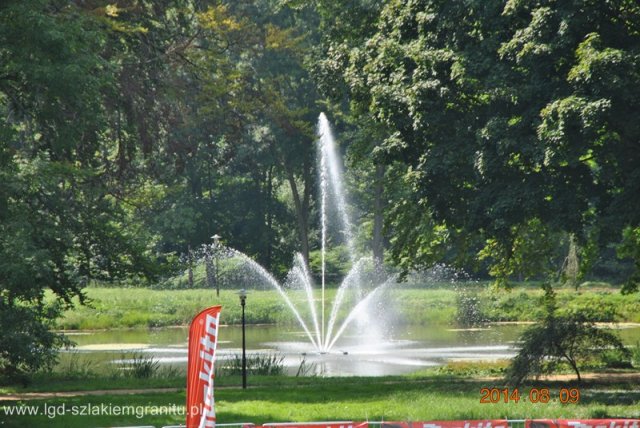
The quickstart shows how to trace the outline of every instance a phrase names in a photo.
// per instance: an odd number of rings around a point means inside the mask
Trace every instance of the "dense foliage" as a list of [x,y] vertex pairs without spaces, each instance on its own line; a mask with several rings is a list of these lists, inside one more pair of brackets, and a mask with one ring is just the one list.
[[[640,131],[634,116],[640,102],[638,64],[640,49],[640,7],[633,1],[594,2],[590,1],[447,1],[425,0],[408,2],[388,1],[375,20],[377,29],[363,40],[338,39],[329,42],[323,76],[340,76],[356,114],[372,119],[388,132],[376,151],[388,163],[399,162],[404,170],[403,181],[413,191],[395,196],[388,213],[394,259],[407,267],[434,263],[454,248],[457,260],[467,264],[474,258],[490,260],[490,273],[503,281],[518,273],[528,278],[549,268],[550,249],[571,234],[577,241],[585,271],[611,242],[619,246],[620,254],[637,259],[637,230],[640,223],[638,159]],[[637,273],[627,284],[627,291],[637,290]]]
[[118,201],[118,189],[109,160],[108,129],[110,118],[105,106],[115,90],[115,71],[100,54],[106,44],[106,34],[96,21],[75,8],[41,1],[28,2],[5,2],[0,8],[0,172],[2,183],[0,194],[0,264],[3,347],[0,356],[0,374],[12,374],[39,368],[52,362],[52,352],[61,341],[45,327],[56,310],[43,304],[44,289],[51,288],[61,302],[69,305],[73,296],[82,296],[81,287],[90,278],[113,279],[135,272],[150,273],[145,243],[136,234],[136,228],[127,227],[130,214]]
[[[342,31],[325,41],[326,58],[321,63],[320,82],[340,81],[324,92],[335,99],[348,98],[350,114],[364,124],[374,123],[378,140],[371,151],[378,164],[387,165],[386,185],[397,190],[388,198],[386,224],[393,261],[407,271],[444,260],[494,276],[498,285],[509,286],[509,280],[534,278],[578,284],[587,273],[601,270],[612,251],[635,264],[635,271],[624,276],[623,293],[639,290],[640,174],[640,127],[634,117],[640,106],[640,5],[630,0],[603,2],[583,0],[562,1],[476,0],[455,1],[419,0],[408,2],[390,0],[369,17],[370,26],[358,24],[359,32]],[[559,315],[551,305],[540,323],[530,328],[521,339],[521,350],[510,367],[509,380],[517,384],[528,376],[540,374],[562,359],[580,376],[578,364],[609,346],[623,348],[616,336],[597,327],[587,311]],[[476,318],[474,300],[463,300],[462,319]],[[549,281],[544,283],[552,297]]]
[[[304,29],[289,10],[271,2],[200,2],[188,0],[71,2],[56,0],[4,1],[0,6],[0,267],[0,330],[7,331],[0,354],[0,376],[32,371],[52,364],[62,340],[48,329],[51,320],[77,296],[84,302],[82,288],[90,281],[129,281],[143,284],[176,271],[179,256],[220,234],[226,243],[239,248],[281,273],[296,248],[309,255],[313,154],[314,89],[302,64],[305,58]],[[52,307],[43,301],[46,289],[53,290],[57,300]]]
[[[336,126],[352,174],[347,177],[358,227],[358,248],[381,261],[387,256],[405,271],[446,261],[507,284],[510,279],[555,277],[575,284],[590,271],[626,281],[624,291],[637,291],[640,275],[639,124],[635,117],[640,103],[640,7],[633,1],[418,0],[414,1],[184,0],[6,0],[0,4],[0,330],[12,332],[11,344],[0,348],[0,374],[16,374],[45,367],[55,361],[55,348],[64,344],[48,328],[50,320],[77,298],[84,302],[82,288],[91,281],[145,284],[181,270],[181,257],[220,234],[224,243],[244,251],[279,276],[287,270],[294,251],[300,251],[313,267],[317,250],[314,124],[321,108],[327,110]],[[44,303],[45,289],[57,296],[52,306]],[[344,267],[335,248],[335,272]]]

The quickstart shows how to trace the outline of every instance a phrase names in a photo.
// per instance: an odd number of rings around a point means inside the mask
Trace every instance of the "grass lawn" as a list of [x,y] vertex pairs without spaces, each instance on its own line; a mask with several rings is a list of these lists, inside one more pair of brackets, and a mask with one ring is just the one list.
[[[218,423],[245,422],[257,423],[295,421],[357,420],[386,421],[401,420],[406,421],[499,418],[519,419],[526,418],[586,418],[623,417],[640,418],[640,391],[634,384],[604,385],[584,383],[579,386],[567,383],[554,383],[538,384],[535,388],[548,388],[552,400],[547,403],[534,403],[525,401],[533,386],[529,385],[520,388],[522,399],[518,402],[480,403],[480,388],[502,387],[499,381],[475,380],[424,374],[404,377],[310,378],[287,378],[279,377],[255,379],[248,390],[221,386],[216,391]],[[181,390],[175,392],[120,395],[86,396],[17,402],[3,402],[0,406],[0,424],[5,427],[69,427],[147,425],[159,426],[182,423],[184,419],[185,392]],[[52,408],[62,409],[63,404],[68,414],[51,418],[44,415],[7,417],[5,406],[36,406],[39,412],[44,412],[45,404],[51,415]],[[95,409],[102,406],[108,412],[120,406],[131,406],[130,416],[105,415],[82,416],[71,414],[74,405],[76,410],[89,409]],[[579,388],[581,396],[578,404],[560,404],[559,390],[566,387]],[[167,406],[163,410],[155,406]],[[160,411],[164,414],[153,415]]]
[[[240,320],[240,308],[235,290],[222,290],[219,299],[212,290],[202,289],[176,290],[156,290],[141,288],[106,288],[90,287],[85,290],[92,306],[77,307],[66,312],[57,324],[59,328],[68,330],[187,325],[197,312],[211,305],[220,304],[224,306],[224,324],[237,324]],[[416,325],[439,324],[450,324],[455,322],[459,292],[442,284],[441,288],[422,289],[399,287],[390,291],[389,310],[398,314],[401,321]],[[472,283],[461,287],[472,292],[478,299],[478,308],[485,319],[492,321],[530,321],[536,318],[541,310],[540,300],[542,293],[538,288],[525,284],[508,291],[503,290],[496,292],[486,285]],[[558,306],[589,311],[597,314],[601,321],[615,321],[640,322],[640,293],[624,296],[616,288],[586,287],[578,291],[564,288],[558,289]],[[246,314],[248,323],[294,323],[295,319],[275,290],[251,290]],[[327,300],[332,300],[336,289],[328,289]],[[615,318],[616,311],[621,317]]]
[[[638,381],[617,384],[585,382],[580,385],[559,382],[524,386],[520,388],[521,401],[480,403],[481,388],[502,388],[502,380],[487,380],[498,367],[491,364],[476,371],[463,370],[452,365],[443,369],[432,369],[408,376],[384,377],[304,378],[276,376],[250,378],[250,389],[242,391],[237,377],[218,377],[216,385],[218,423],[249,422],[259,424],[270,422],[340,420],[403,421],[501,418],[594,418],[617,417],[640,418],[640,391]],[[0,402],[0,427],[67,427],[152,425],[159,426],[184,423],[184,374],[175,373],[144,380],[128,378],[111,378],[97,374],[68,378],[52,373],[40,377],[29,387],[0,387],[0,394],[30,392],[95,390],[99,389],[172,388],[164,392],[143,391],[129,396],[108,392],[103,395],[87,395]],[[213,304],[222,304],[225,308],[225,324],[237,323],[240,318],[238,298],[234,290],[223,290],[219,299],[212,290],[156,290],[137,288],[105,288],[91,287],[86,290],[92,306],[72,309],[61,319],[59,327],[69,329],[82,329],[184,325],[200,310]],[[456,317],[459,292],[444,285],[430,289],[400,288],[391,290],[393,303],[405,322],[417,325],[436,323],[452,324]],[[483,284],[471,284],[465,287],[478,297],[478,308],[486,319],[494,321],[528,321],[536,318],[541,291],[527,283],[509,292],[495,292]],[[560,289],[558,293],[559,306],[582,310],[597,310],[603,321],[609,321],[614,307],[623,321],[640,322],[640,295],[621,296],[616,288],[598,286],[580,290]],[[275,291],[252,291],[247,316],[249,323],[287,323],[295,321]],[[578,404],[561,404],[559,396],[561,388],[578,388],[581,395]],[[527,400],[533,387],[549,389],[551,400],[546,403],[534,403]],[[36,411],[38,415],[8,415],[17,409]],[[333,297],[335,290],[328,290],[329,298]]]

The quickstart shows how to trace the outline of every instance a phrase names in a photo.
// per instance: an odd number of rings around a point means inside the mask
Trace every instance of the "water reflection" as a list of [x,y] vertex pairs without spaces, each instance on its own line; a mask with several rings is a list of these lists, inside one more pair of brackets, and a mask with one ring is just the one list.
[[[439,326],[407,326],[396,331],[393,339],[383,340],[378,337],[344,336],[336,344],[332,353],[320,354],[305,339],[305,333],[272,326],[250,326],[247,330],[247,347],[250,352],[278,352],[284,356],[284,363],[289,373],[295,374],[304,358],[306,364],[313,366],[316,373],[333,376],[358,375],[392,375],[410,373],[425,367],[440,365],[448,361],[469,360],[488,360],[509,358],[514,355],[513,344],[526,325],[493,325],[484,328],[468,329],[456,329]],[[69,334],[69,338],[78,344],[74,351],[98,365],[109,365],[124,359],[127,354],[136,353],[152,356],[160,363],[186,367],[188,327],[173,328],[114,330],[75,334]],[[233,326],[221,327],[218,359],[223,360],[241,353],[241,328]],[[625,343],[634,344],[640,340],[640,326],[618,330]],[[67,354],[62,356],[62,360],[71,356]]]

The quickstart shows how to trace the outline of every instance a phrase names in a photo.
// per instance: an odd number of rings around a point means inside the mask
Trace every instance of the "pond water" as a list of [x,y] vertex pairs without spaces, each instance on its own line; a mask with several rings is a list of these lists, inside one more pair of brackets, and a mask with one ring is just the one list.
[[[246,329],[247,348],[248,354],[261,353],[276,353],[284,358],[284,365],[289,373],[295,374],[303,361],[317,374],[332,376],[364,375],[371,376],[395,375],[410,373],[426,367],[441,365],[449,361],[472,360],[491,360],[509,358],[515,355],[514,342],[526,326],[517,324],[502,324],[473,329],[458,329],[441,325],[431,326],[404,326],[393,331],[391,338],[383,340],[378,337],[343,336],[329,354],[318,354],[305,340],[305,333],[274,325],[262,326],[249,325]],[[131,358],[133,354],[152,357],[161,364],[186,369],[188,327],[153,329],[134,329],[68,333],[68,337],[77,344],[76,348],[61,355],[62,365],[74,358],[99,367],[109,367]],[[241,354],[242,335],[240,326],[222,326],[219,331],[218,362]],[[624,343],[633,344],[640,342],[640,324],[618,329]]]

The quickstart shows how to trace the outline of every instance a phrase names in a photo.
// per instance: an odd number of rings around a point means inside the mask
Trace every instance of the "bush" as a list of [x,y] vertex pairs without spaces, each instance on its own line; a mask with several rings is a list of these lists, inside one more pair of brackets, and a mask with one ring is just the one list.
[[489,297],[485,313],[488,319],[492,321],[508,321],[512,320],[527,321],[535,320],[543,315],[542,306],[537,295],[523,290],[518,293],[512,292],[504,292],[492,294]]
[[[330,248],[328,248],[325,254],[325,277],[328,282],[333,283],[337,282],[347,274],[351,266],[351,261],[347,249],[344,245],[341,245]],[[309,257],[309,265],[311,273],[317,276],[321,271],[321,250],[315,250],[310,252]]]
[[126,377],[131,377],[137,379],[148,379],[154,376],[157,372],[161,364],[151,356],[146,356],[142,354],[134,354],[130,356],[123,355],[122,359],[124,363],[122,367],[123,373]]
[[301,360],[295,376],[298,377],[302,377],[315,375],[318,369],[317,364],[315,363],[308,363],[304,355]]
[[59,313],[58,308],[54,306],[46,307],[42,305],[21,306],[8,304],[0,299],[0,331],[4,332],[0,345],[0,378],[4,381],[27,383],[30,374],[39,370],[49,370],[57,361],[57,353],[60,348],[72,344],[64,336],[50,331],[52,321]]
[[509,384],[516,386],[529,376],[538,376],[545,373],[552,373],[559,363],[563,361],[569,364],[580,380],[579,366],[585,361],[599,354],[602,360],[604,352],[610,353],[612,347],[620,356],[618,360],[623,357],[629,359],[629,353],[617,336],[610,332],[597,327],[594,321],[579,313],[571,313],[558,316],[555,311],[551,311],[542,322],[535,325],[524,332],[520,338],[521,348],[508,370],[505,378]]
[[64,363],[58,364],[55,369],[64,379],[87,379],[93,377],[96,372],[94,363],[91,359],[87,358],[87,354],[82,354],[77,351],[73,351],[69,356]]
[[436,371],[439,374],[450,376],[470,377],[483,376],[495,376],[504,375],[508,366],[508,362],[505,360],[501,360],[497,361],[451,361],[444,365],[437,368]]
[[[253,354],[248,354],[246,358],[247,373],[253,375],[280,375],[284,373],[284,356],[278,354],[264,353],[257,353]],[[239,354],[234,354],[230,359],[224,360],[218,363],[222,372],[228,375],[242,375],[242,356]]]
[[638,343],[637,341],[635,347],[632,347],[630,351],[631,353],[631,361],[634,367],[636,368],[640,368],[640,340]]
[[601,356],[601,360],[605,367],[608,368],[624,369],[633,367],[631,363],[631,356],[630,352],[622,352],[617,349],[610,349],[602,352]]

